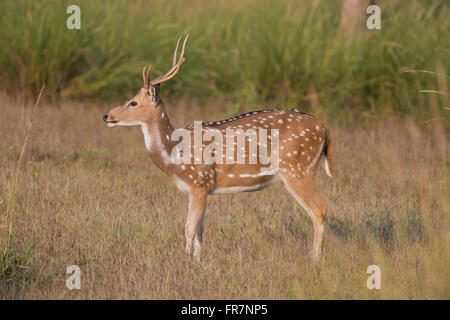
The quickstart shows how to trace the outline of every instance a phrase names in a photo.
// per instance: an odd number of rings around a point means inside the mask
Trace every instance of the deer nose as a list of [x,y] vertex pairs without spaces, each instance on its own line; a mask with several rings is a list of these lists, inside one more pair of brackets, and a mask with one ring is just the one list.
[[103,119],[106,123],[109,114],[107,113],[106,112],[103,116]]

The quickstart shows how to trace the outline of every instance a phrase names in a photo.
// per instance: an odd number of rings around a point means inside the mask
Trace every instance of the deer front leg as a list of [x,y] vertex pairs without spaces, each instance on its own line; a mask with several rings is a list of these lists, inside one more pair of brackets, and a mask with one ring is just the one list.
[[200,222],[197,228],[197,231],[195,236],[194,239],[193,249],[194,253],[193,252],[194,258],[198,261],[200,261],[201,255],[201,247],[203,239],[204,222],[206,214],[206,203],[205,205]]
[[206,193],[194,192],[190,194],[189,203],[189,209],[188,213],[185,227],[186,245],[186,251],[185,249],[186,256],[191,256],[193,246],[194,248],[194,258],[198,261],[200,260],[201,248],[202,237],[204,216],[206,208]]

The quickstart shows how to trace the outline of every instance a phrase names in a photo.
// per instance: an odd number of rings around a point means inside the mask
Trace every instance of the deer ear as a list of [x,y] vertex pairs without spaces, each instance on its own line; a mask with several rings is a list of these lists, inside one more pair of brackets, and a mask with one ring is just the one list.
[[158,84],[154,85],[150,85],[148,92],[149,95],[152,101],[152,104],[156,106],[157,105],[158,105],[160,101],[159,97],[159,93],[160,85]]

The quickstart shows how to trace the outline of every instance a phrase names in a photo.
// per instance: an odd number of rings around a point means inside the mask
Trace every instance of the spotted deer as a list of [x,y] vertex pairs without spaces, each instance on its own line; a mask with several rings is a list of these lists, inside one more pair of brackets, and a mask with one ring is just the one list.
[[[272,134],[267,138],[273,142],[277,137],[277,145],[270,143],[270,153],[277,155],[277,167],[265,171],[260,160],[261,155],[245,147],[241,147],[244,159],[256,156],[258,161],[251,163],[238,163],[225,161],[228,154],[226,149],[218,159],[221,161],[199,162],[196,156],[196,147],[187,157],[195,160],[190,163],[176,161],[171,153],[179,142],[172,138],[177,129],[172,125],[160,96],[160,84],[173,78],[179,71],[184,61],[185,44],[189,36],[185,37],[180,56],[177,60],[177,53],[181,38],[178,40],[174,54],[172,67],[164,74],[153,80],[149,80],[150,66],[146,74],[144,66],[143,75],[144,85],[133,98],[104,114],[103,119],[109,127],[120,126],[140,126],[144,137],[145,145],[150,157],[159,168],[170,176],[180,190],[189,193],[189,203],[185,229],[186,245],[185,252],[188,257],[193,253],[195,259],[200,260],[206,208],[206,198],[210,195],[257,191],[277,182],[281,182],[298,203],[304,208],[312,221],[314,232],[314,239],[312,247],[312,257],[316,260],[320,258],[327,207],[326,201],[321,197],[314,184],[314,177],[321,160],[327,175],[332,177],[332,148],[329,130],[324,123],[307,114],[295,109],[277,109],[248,112],[228,119],[212,122],[200,122],[200,129],[202,133],[211,135],[209,141],[202,141],[200,148],[208,148],[213,141],[212,136],[217,140],[222,135],[226,136],[230,130],[270,130]],[[238,131],[237,138],[244,136],[245,143],[250,144],[255,137]],[[196,127],[192,123],[185,128],[186,132],[194,133]],[[227,149],[236,146],[235,142],[221,148]],[[193,136],[186,141],[196,145]],[[239,150],[232,150],[231,155],[235,156]],[[256,143],[260,149],[264,141]]]

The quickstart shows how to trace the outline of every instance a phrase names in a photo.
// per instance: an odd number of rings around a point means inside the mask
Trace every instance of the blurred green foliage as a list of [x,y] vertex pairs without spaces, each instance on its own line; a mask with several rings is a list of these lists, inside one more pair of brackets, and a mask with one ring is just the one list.
[[73,1],[45,1],[3,0],[0,4],[2,15],[0,22],[0,85],[11,95],[35,95],[44,81],[51,96],[81,99],[123,100],[133,94],[142,84],[141,71],[144,65],[153,64],[153,76],[159,75],[170,67],[173,50],[178,36],[190,32],[186,55],[187,60],[176,80],[163,85],[164,96],[216,97],[226,96],[236,102],[274,101],[278,103],[307,104],[312,96],[328,109],[338,112],[345,110],[365,111],[390,107],[400,113],[411,113],[428,107],[426,95],[419,93],[420,89],[437,90],[436,74],[403,72],[411,69],[436,71],[436,65],[441,64],[448,75],[450,12],[447,1],[380,1],[382,30],[362,30],[357,36],[345,37],[339,31],[341,1],[270,1],[266,0],[228,1],[76,1],[81,9],[81,30],[66,29],[67,8]]

